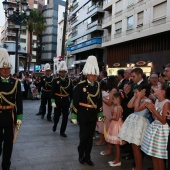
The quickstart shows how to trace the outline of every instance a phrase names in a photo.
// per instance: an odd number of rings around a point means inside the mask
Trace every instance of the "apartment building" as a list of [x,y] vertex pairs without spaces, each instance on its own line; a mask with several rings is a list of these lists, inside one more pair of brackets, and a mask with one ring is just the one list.
[[[24,63],[24,67],[26,70],[27,60],[27,54],[31,53],[30,52],[30,48],[33,48],[32,55],[34,56],[30,62],[30,70],[34,71],[35,66],[36,62],[36,51],[37,37],[35,33],[33,33],[33,41],[34,42],[30,43],[30,36],[28,31],[25,26],[21,26],[23,27],[20,27],[19,36],[18,35],[19,39],[18,38],[19,45],[25,49],[26,53],[24,56],[22,55],[19,56],[21,61]],[[5,23],[2,27],[1,30],[1,43],[8,42],[6,41],[15,42],[16,40],[16,34],[15,27],[14,23],[10,21],[10,20],[6,18]],[[28,4],[30,9],[34,9],[38,11],[42,11],[42,9],[45,4],[45,0],[28,0]],[[8,0],[9,6],[13,7],[15,12],[16,8],[16,0]],[[30,47],[30,44],[32,44],[32,47]]]
[[[99,63],[100,68],[102,68],[103,62],[103,51],[101,47],[103,31],[102,26],[102,19],[104,14],[103,9],[103,4],[102,0],[73,0],[71,4],[69,6],[69,11],[68,20],[71,27],[69,34],[68,32],[69,36],[67,46],[67,52],[69,52],[68,63],[68,67],[73,70],[75,74],[80,74],[78,73],[82,71],[84,63],[89,55],[94,55],[96,56]],[[74,59],[75,61],[72,60]]]
[[[43,11],[43,16],[45,17],[46,21],[46,29],[43,33],[42,38],[43,51],[42,52],[41,60],[43,64],[47,62],[51,63],[52,65],[53,61],[53,58],[57,56],[57,40],[58,34],[57,36],[58,29],[58,25],[59,21],[61,21],[65,7],[65,4],[66,2],[62,0],[48,0],[47,3],[48,4],[44,6]],[[59,35],[59,36],[61,40],[61,35]],[[62,27],[59,28],[62,29]]]
[[104,16],[102,24],[102,28],[104,29],[102,46],[104,49],[104,54],[105,62],[108,68],[116,67],[137,66],[148,66],[148,64],[152,67],[152,71],[162,71],[162,66],[170,62],[169,58],[170,54],[170,43],[169,39],[170,35],[170,0],[104,0],[103,3]]

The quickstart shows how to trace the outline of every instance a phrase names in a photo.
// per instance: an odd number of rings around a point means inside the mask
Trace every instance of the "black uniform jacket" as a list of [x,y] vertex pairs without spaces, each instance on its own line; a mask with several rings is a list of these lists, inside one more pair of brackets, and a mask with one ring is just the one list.
[[[78,121],[86,121],[88,122],[97,121],[97,114],[101,111],[102,107],[102,99],[100,87],[100,83],[98,82],[94,82],[94,85],[92,86],[89,85],[87,81],[88,80],[84,80],[77,85],[74,90],[73,100],[73,104],[72,108],[73,112],[74,113],[78,115]],[[82,106],[80,106],[80,103],[84,103],[86,104],[93,105],[94,104],[98,107],[96,108],[89,108]],[[93,103],[93,104],[91,102],[88,98],[89,95],[91,99]]]
[[[15,123],[17,115],[23,114],[23,105],[22,101],[21,86],[20,82],[18,80],[11,78],[9,78],[8,82],[2,82],[2,80],[0,77],[0,105],[4,106],[8,106],[14,104],[15,104],[15,109],[16,109],[14,113]],[[11,110],[0,110],[0,119],[6,121],[7,121],[9,115],[11,118],[11,115],[7,113],[11,112]]]
[[41,90],[41,88],[45,90],[51,90],[52,88],[53,76],[43,76],[42,75],[41,80],[38,91],[40,92]]
[[[71,105],[70,104],[71,99],[72,101],[73,92],[73,88],[71,78],[70,80],[67,76],[64,80],[59,77],[53,80],[52,89],[52,99],[56,99],[55,100],[56,105],[67,106]],[[66,95],[67,97],[58,96],[57,94]]]

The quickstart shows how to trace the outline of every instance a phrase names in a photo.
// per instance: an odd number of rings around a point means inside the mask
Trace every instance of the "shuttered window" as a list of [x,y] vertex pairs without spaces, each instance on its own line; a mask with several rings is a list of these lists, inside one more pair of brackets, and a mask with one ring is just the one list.
[[137,14],[137,25],[142,25],[143,23],[144,12],[143,11]]
[[153,7],[153,19],[156,19],[161,17],[166,16],[167,6],[167,1],[164,2]]
[[122,21],[118,21],[120,22],[115,23],[115,31],[116,33],[120,33],[122,30]]
[[116,13],[122,11],[123,7],[123,2],[124,1],[120,0],[116,2]]

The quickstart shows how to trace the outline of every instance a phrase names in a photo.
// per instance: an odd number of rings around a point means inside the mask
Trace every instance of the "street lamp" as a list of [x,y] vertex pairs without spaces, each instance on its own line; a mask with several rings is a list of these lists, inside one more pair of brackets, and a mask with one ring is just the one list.
[[11,21],[15,24],[15,27],[14,27],[16,31],[16,47],[15,64],[15,73],[18,73],[19,62],[18,57],[18,32],[20,28],[21,23],[22,24],[25,24],[26,23],[28,18],[30,15],[30,10],[27,2],[22,2],[21,5],[22,5],[21,10],[19,9],[20,5],[20,0],[15,0],[16,2],[16,9],[14,12],[14,8],[9,5],[11,3],[6,1],[8,0],[5,0],[2,2],[3,6],[3,7],[5,11],[5,16]]

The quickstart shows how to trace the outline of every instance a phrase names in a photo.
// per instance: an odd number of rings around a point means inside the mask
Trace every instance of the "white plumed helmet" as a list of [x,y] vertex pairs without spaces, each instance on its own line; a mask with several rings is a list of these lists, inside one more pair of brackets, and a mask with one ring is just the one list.
[[57,70],[58,74],[60,71],[64,71],[68,72],[67,65],[66,67],[66,62],[65,61],[61,61],[59,65],[58,66]]
[[4,48],[0,48],[0,68],[11,68],[11,64],[9,55],[6,49]]
[[82,71],[84,75],[92,74],[93,75],[99,75],[99,69],[97,60],[95,56],[89,56],[87,59],[87,60]]
[[48,63],[46,63],[44,67],[44,69],[45,71],[50,70],[51,70],[50,64]]

